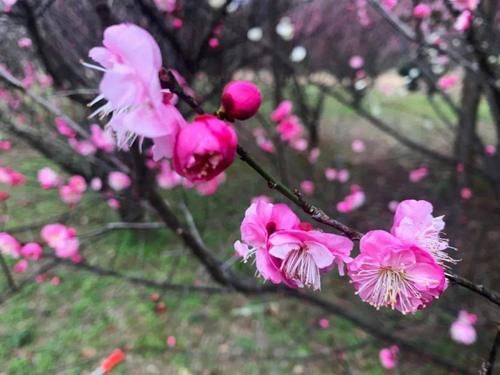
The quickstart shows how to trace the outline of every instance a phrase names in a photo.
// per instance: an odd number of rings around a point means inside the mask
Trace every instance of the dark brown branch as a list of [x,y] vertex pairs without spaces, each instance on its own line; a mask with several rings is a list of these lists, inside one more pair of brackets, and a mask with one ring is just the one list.
[[500,324],[499,322],[496,328],[497,328],[496,334],[489,355],[488,360],[484,362],[481,371],[480,369],[480,374],[489,375],[493,375],[493,372],[495,365],[497,354],[498,349],[500,346]]

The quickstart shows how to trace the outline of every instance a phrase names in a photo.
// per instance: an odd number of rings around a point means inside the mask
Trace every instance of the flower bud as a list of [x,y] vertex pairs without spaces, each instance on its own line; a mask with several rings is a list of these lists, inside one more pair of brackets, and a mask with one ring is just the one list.
[[222,98],[222,108],[226,116],[230,119],[245,120],[255,115],[258,111],[262,102],[262,95],[258,87],[251,82],[238,80],[240,81],[233,81],[226,85],[223,91]]

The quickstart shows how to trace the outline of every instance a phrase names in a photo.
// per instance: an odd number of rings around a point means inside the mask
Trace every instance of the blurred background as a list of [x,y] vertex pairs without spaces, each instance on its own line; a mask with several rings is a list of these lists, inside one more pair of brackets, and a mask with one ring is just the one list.
[[[500,134],[500,9],[496,0],[470,2],[441,0],[420,2],[430,7],[427,16],[414,14],[419,1],[333,0],[4,0],[0,20],[0,167],[4,175],[0,180],[0,231],[13,235],[21,242],[39,241],[42,226],[57,222],[77,228],[83,261],[77,264],[48,257],[30,264],[27,270],[16,268],[16,260],[3,255],[0,303],[0,374],[90,374],[113,349],[124,348],[128,358],[112,373],[121,374],[438,374],[476,373],[490,351],[499,319],[498,306],[454,285],[427,310],[407,317],[393,311],[378,311],[358,299],[347,279],[330,273],[323,277],[322,291],[313,293],[328,305],[284,294],[242,293],[217,285],[205,268],[173,231],[168,231],[145,201],[145,186],[155,185],[183,224],[194,226],[213,256],[242,278],[254,280],[254,264],[241,262],[234,254],[233,243],[240,238],[239,225],[253,197],[264,195],[279,203],[285,200],[243,163],[237,160],[213,190],[186,189],[171,181],[168,162],[148,166],[147,153],[100,149],[80,135],[68,137],[61,124],[76,124],[86,131],[107,121],[88,117],[94,111],[86,105],[97,96],[101,72],[84,67],[90,48],[101,45],[104,28],[124,21],[142,26],[154,36],[161,49],[164,68],[174,69],[178,83],[209,112],[217,111],[223,86],[233,79],[253,80],[263,92],[264,104],[256,117],[236,125],[240,144],[277,177],[333,217],[361,231],[390,228],[396,203],[408,198],[432,201],[436,217],[444,214],[453,257],[460,260],[452,271],[487,287],[499,289],[498,244],[500,237]],[[87,189],[77,204],[62,201],[57,190],[40,190],[36,173],[48,166],[65,179],[78,174],[90,185],[96,177],[104,181],[102,189]],[[462,309],[477,314],[477,340],[468,346],[451,339],[450,327]],[[298,136],[288,140],[269,114],[284,101],[291,101]],[[133,182],[131,188],[113,193],[106,184],[110,160],[129,166]],[[389,371],[379,361],[380,349],[398,345],[397,368]],[[7,166],[21,173],[25,180],[17,183],[5,177]],[[194,116],[193,110],[181,101],[177,106],[188,119]],[[338,205],[358,191],[354,205]]]

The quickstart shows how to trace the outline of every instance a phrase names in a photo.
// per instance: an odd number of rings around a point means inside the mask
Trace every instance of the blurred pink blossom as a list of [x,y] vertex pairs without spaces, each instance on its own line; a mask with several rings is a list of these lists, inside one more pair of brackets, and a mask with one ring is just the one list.
[[357,70],[363,67],[364,65],[364,58],[358,55],[355,55],[351,57],[349,61],[349,64],[351,68]]
[[438,82],[437,83],[438,88],[444,91],[447,91],[453,87],[458,83],[458,78],[456,75],[452,74],[448,74],[439,78]]
[[23,273],[27,271],[29,266],[29,264],[27,260],[25,259],[20,259],[13,267],[13,271],[16,273]]
[[361,207],[365,203],[366,199],[365,193],[363,191],[358,185],[351,185],[351,192],[341,201],[337,203],[336,207],[339,212],[344,213],[348,213],[353,211]]
[[5,232],[0,232],[0,253],[7,255],[14,258],[18,258],[20,254],[21,246],[21,245],[17,240],[16,238],[9,234]]
[[356,153],[361,153],[365,151],[366,150],[366,146],[364,141],[359,139],[355,139],[352,143],[351,148],[352,146],[352,150]]
[[425,166],[421,166],[423,167],[420,167],[410,171],[409,176],[409,180],[410,182],[415,183],[419,182],[428,176],[429,171],[427,167]]
[[464,10],[457,18],[455,22],[454,27],[457,31],[464,32],[468,30],[472,24],[474,18],[470,10]]
[[307,195],[311,195],[314,193],[315,187],[314,183],[312,181],[308,180],[305,180],[300,183],[300,188],[303,193]]
[[98,149],[108,153],[113,152],[114,148],[114,140],[112,135],[109,131],[101,129],[100,125],[94,124],[90,125],[91,132],[91,136],[90,138],[94,146]]
[[468,187],[463,187],[460,191],[461,198],[464,200],[469,200],[472,198],[473,194],[472,189]]
[[117,191],[121,191],[126,189],[130,187],[132,183],[132,181],[130,177],[126,174],[122,172],[118,171],[113,171],[109,173],[108,178],[108,184],[113,190]]
[[57,187],[62,183],[62,179],[55,171],[48,167],[43,167],[45,168],[40,169],[37,174],[37,179],[42,189],[48,190]]
[[291,115],[293,109],[293,105],[291,101],[287,100],[281,102],[271,114],[270,117],[273,122],[278,123],[282,121],[286,118]]
[[24,258],[32,260],[39,260],[41,257],[43,253],[43,249],[42,249],[41,245],[35,242],[31,242],[24,245],[23,245],[20,251],[20,253]]
[[26,37],[23,37],[19,39],[17,45],[21,48],[30,48],[32,45],[32,41],[30,38]]
[[383,348],[379,353],[379,359],[382,366],[386,369],[393,369],[396,367],[397,363],[397,355],[399,351],[399,348],[395,345],[392,346],[387,348]]
[[432,12],[432,8],[427,4],[423,3],[420,3],[415,6],[413,10],[413,16],[418,19],[422,19],[426,18],[430,16]]
[[477,334],[474,325],[478,319],[476,314],[469,313],[465,310],[461,310],[457,319],[455,322],[453,322],[450,328],[450,334],[453,340],[457,342],[465,345],[469,345],[473,344],[476,340]]

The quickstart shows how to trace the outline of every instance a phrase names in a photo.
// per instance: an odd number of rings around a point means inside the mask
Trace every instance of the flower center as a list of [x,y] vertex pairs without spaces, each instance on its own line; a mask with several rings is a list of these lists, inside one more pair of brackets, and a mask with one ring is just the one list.
[[303,247],[290,252],[282,263],[280,269],[286,276],[288,278],[296,282],[301,287],[305,286],[307,287],[311,287],[315,290],[319,290],[321,287],[319,269],[314,261],[313,257],[309,253],[306,248]]

